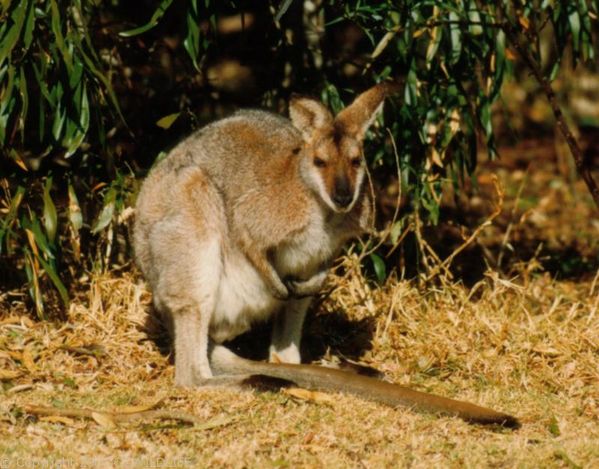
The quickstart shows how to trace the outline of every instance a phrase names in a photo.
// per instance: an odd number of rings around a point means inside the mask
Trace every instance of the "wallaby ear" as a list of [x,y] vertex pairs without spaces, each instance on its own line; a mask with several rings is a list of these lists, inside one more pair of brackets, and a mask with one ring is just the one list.
[[301,131],[305,139],[309,139],[314,130],[333,124],[333,118],[330,112],[322,103],[315,99],[308,97],[297,95],[292,95],[289,106],[289,112],[291,120],[294,126]]
[[359,140],[363,139],[366,132],[382,108],[383,102],[386,97],[400,90],[400,84],[395,82],[383,82],[373,87],[359,95],[353,102],[353,103],[339,113],[335,119],[336,123],[342,128],[344,132],[353,136]]

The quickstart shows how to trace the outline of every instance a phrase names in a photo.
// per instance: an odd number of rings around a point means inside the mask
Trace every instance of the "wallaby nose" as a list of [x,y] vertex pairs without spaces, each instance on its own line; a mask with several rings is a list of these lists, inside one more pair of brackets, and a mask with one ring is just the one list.
[[346,178],[342,177],[337,177],[335,184],[335,189],[332,198],[334,203],[340,208],[345,208],[349,206],[353,199],[353,194],[352,194],[349,182]]
[[333,200],[338,207],[341,208],[345,208],[349,206],[352,200],[352,196],[350,195],[338,195],[338,194],[333,197]]
[[351,194],[343,193],[337,193],[333,195],[333,200],[336,205],[341,208],[345,208],[350,205],[351,201],[352,201],[353,197]]

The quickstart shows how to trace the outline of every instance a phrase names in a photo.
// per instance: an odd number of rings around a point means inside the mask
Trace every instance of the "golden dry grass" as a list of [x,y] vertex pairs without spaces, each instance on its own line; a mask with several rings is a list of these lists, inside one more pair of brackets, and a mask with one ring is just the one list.
[[[375,367],[400,384],[484,405],[519,416],[524,426],[516,431],[471,426],[457,419],[416,414],[407,409],[393,409],[340,394],[330,399],[303,399],[281,393],[214,389],[188,390],[173,388],[173,367],[149,337],[146,322],[151,296],[134,273],[95,275],[81,285],[64,322],[33,322],[17,301],[4,310],[11,297],[0,292],[0,465],[6,467],[367,467],[519,467],[599,467],[599,271],[584,275],[575,272],[597,263],[599,224],[582,184],[574,190],[555,162],[535,147],[514,150],[499,163],[489,163],[507,191],[503,212],[475,240],[489,258],[504,250],[504,267],[513,277],[489,269],[471,288],[441,276],[426,284],[390,277],[382,287],[367,281],[354,255],[343,259],[345,277],[332,275],[329,281],[334,290],[313,312],[305,327],[305,357],[318,358],[327,350]],[[493,184],[488,171],[478,174],[479,196],[460,199],[455,211],[474,218],[475,227],[492,212]],[[106,412],[124,413],[149,407],[168,412],[183,412],[199,420],[194,426],[165,418],[117,423]],[[24,410],[35,404],[60,409],[88,409],[97,412],[87,418],[34,416]],[[570,280],[558,280],[540,268],[540,263],[570,275]],[[460,272],[475,266],[475,257]]]
[[[391,279],[380,289],[366,283],[353,256],[344,259],[353,274],[330,280],[337,287],[306,326],[308,336],[319,336],[335,349],[335,340],[358,344],[357,354],[365,362],[382,370],[391,379],[416,388],[471,401],[520,416],[524,426],[517,431],[482,428],[455,419],[416,414],[407,409],[393,409],[341,395],[330,401],[299,400],[284,394],[226,390],[185,390],[172,387],[173,368],[143,331],[150,295],[132,275],[93,277],[87,294],[72,303],[66,323],[37,322],[4,314],[1,327],[0,358],[4,389],[0,407],[0,466],[44,464],[102,467],[282,467],[599,467],[599,276],[584,282],[553,281],[547,274],[528,274],[508,281],[491,272],[470,290],[455,284],[420,289],[415,282]],[[195,427],[168,420],[122,423],[114,427],[101,420],[50,417],[34,418],[21,410],[31,404],[68,408],[89,408],[100,412],[159,402],[159,409],[184,411],[204,421]],[[346,320],[338,338],[328,329],[341,317]]]

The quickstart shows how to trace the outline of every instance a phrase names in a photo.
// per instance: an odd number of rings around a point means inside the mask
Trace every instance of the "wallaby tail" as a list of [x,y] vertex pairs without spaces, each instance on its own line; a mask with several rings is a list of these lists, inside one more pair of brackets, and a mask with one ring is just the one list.
[[326,391],[335,391],[349,393],[365,399],[385,404],[393,407],[402,406],[425,412],[459,417],[468,422],[480,424],[495,424],[510,428],[520,428],[520,423],[516,417],[469,403],[413,390],[409,388],[340,370],[312,365],[299,365],[257,362],[241,358],[223,346],[214,346],[211,355],[211,366],[215,374],[240,375],[262,375],[287,381],[307,389]]

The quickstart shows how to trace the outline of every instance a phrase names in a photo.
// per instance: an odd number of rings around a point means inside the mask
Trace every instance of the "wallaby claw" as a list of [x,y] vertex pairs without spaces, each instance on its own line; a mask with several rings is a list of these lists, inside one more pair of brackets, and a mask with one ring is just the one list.
[[290,292],[290,295],[294,298],[299,299],[311,296],[317,295],[321,290],[322,285],[326,276],[326,271],[322,271],[306,280],[300,280],[293,278],[287,278],[284,282]]

